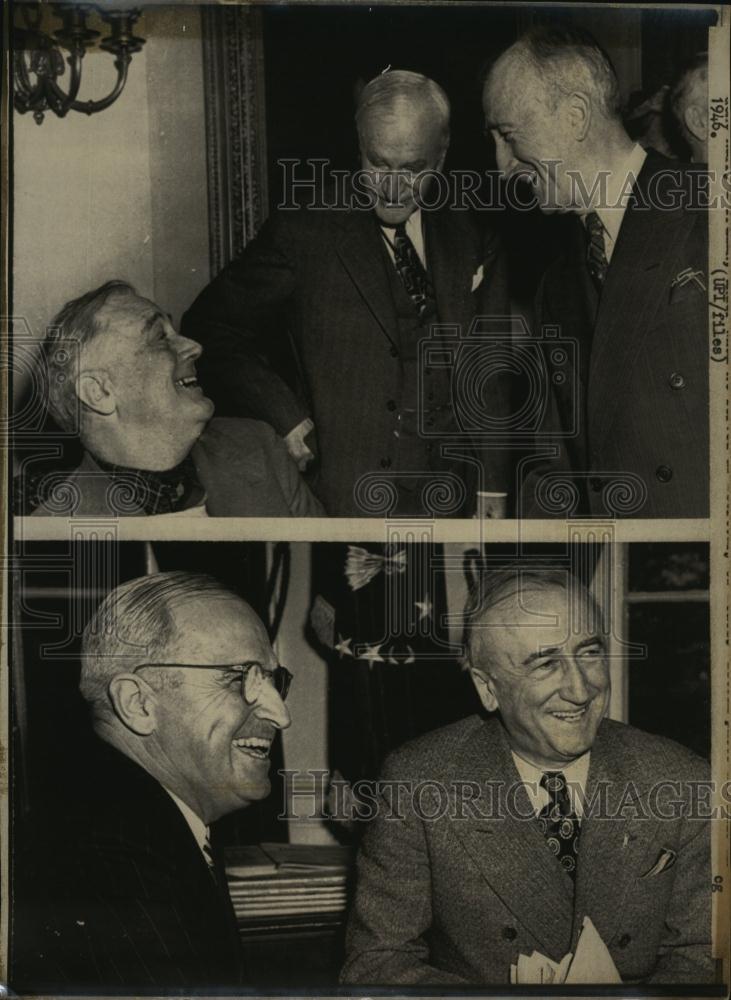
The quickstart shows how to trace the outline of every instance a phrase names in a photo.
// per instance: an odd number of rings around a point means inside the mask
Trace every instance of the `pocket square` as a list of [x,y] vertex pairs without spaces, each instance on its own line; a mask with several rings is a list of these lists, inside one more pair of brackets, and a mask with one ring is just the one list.
[[484,276],[484,265],[481,264],[474,273],[472,277],[471,291],[474,292],[481,284],[483,280]]
[[678,273],[670,284],[671,291],[677,288],[682,288],[689,283],[694,283],[702,292],[706,292],[705,276],[703,270],[694,270],[689,266]]
[[677,853],[664,847],[661,851],[655,863],[641,878],[648,878],[653,877],[670,868],[675,862],[677,858]]

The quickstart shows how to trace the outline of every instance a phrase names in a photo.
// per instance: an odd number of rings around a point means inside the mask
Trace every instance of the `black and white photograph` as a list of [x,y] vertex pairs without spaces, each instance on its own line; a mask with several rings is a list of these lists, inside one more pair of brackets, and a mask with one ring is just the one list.
[[16,992],[48,995],[316,987],[439,986],[448,990],[514,984],[692,984],[695,995],[718,995],[719,969],[711,943],[711,827],[728,821],[731,795],[716,805],[710,770],[709,547],[704,543],[495,546],[298,543],[78,543],[31,543],[19,561],[14,659],[16,826],[11,964]]
[[731,981],[731,688],[729,684],[729,285],[731,10],[727,4],[202,0],[8,0],[2,5],[0,365],[2,504],[0,539],[0,997],[621,997],[728,998]]
[[[14,511],[24,516],[336,517],[702,519],[709,517],[709,365],[719,380],[726,353],[724,336],[711,336],[709,303],[723,310],[722,288],[710,282],[709,227],[721,245],[729,197],[722,178],[729,109],[709,91],[708,55],[723,30],[720,7],[631,8],[474,5],[177,5],[134,9],[23,3],[13,3],[13,123]],[[708,118],[710,105],[726,113],[725,126]]]

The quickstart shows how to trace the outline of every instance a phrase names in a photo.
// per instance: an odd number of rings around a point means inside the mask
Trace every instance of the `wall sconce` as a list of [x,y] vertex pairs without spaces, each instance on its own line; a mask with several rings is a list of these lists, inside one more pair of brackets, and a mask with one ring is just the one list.
[[[48,110],[63,118],[70,109],[90,115],[108,107],[119,97],[126,83],[128,67],[133,55],[141,50],[145,40],[132,34],[134,23],[140,15],[140,9],[110,10],[93,4],[72,5],[57,3],[52,4],[54,15],[62,21],[62,27],[51,36],[41,30],[43,5],[16,3],[13,10],[20,13],[21,24],[14,24],[13,60],[14,106],[19,113],[32,112],[36,122],[41,125]],[[81,81],[82,62],[86,49],[92,46],[101,33],[86,28],[87,11],[95,7],[110,27],[110,34],[99,42],[100,49],[113,54],[118,79],[108,95],[96,101],[77,101]],[[60,48],[68,50],[69,75],[67,88],[63,90],[58,81],[65,73],[65,62]]]

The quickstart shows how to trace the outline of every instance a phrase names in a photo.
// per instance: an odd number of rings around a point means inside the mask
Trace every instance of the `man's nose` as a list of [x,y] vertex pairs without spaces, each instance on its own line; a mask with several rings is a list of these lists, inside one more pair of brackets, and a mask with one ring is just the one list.
[[566,657],[560,694],[566,700],[576,704],[582,704],[588,701],[590,692],[584,673],[580,664],[573,657]]
[[202,354],[202,346],[197,342],[176,332],[175,337],[175,347],[176,351],[181,358],[187,360],[195,360]]
[[516,161],[508,144],[501,139],[496,139],[496,158],[498,170],[502,173],[508,176],[515,165]]
[[257,717],[270,723],[279,729],[287,729],[291,724],[291,718],[288,709],[273,684],[266,682],[262,684],[258,695],[254,713]]

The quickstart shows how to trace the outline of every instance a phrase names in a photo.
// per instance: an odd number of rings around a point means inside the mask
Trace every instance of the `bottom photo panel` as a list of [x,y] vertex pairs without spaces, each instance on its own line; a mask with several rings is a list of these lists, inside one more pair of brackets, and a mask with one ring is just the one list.
[[10,990],[18,994],[235,994],[273,991],[362,992],[503,993],[536,985],[567,993],[595,984],[620,997],[629,983],[670,993],[723,996],[720,951],[711,937],[715,894],[710,845],[730,806],[712,782],[709,548],[706,543],[442,544],[408,541],[379,544],[228,542],[113,542],[25,543],[13,573]]

